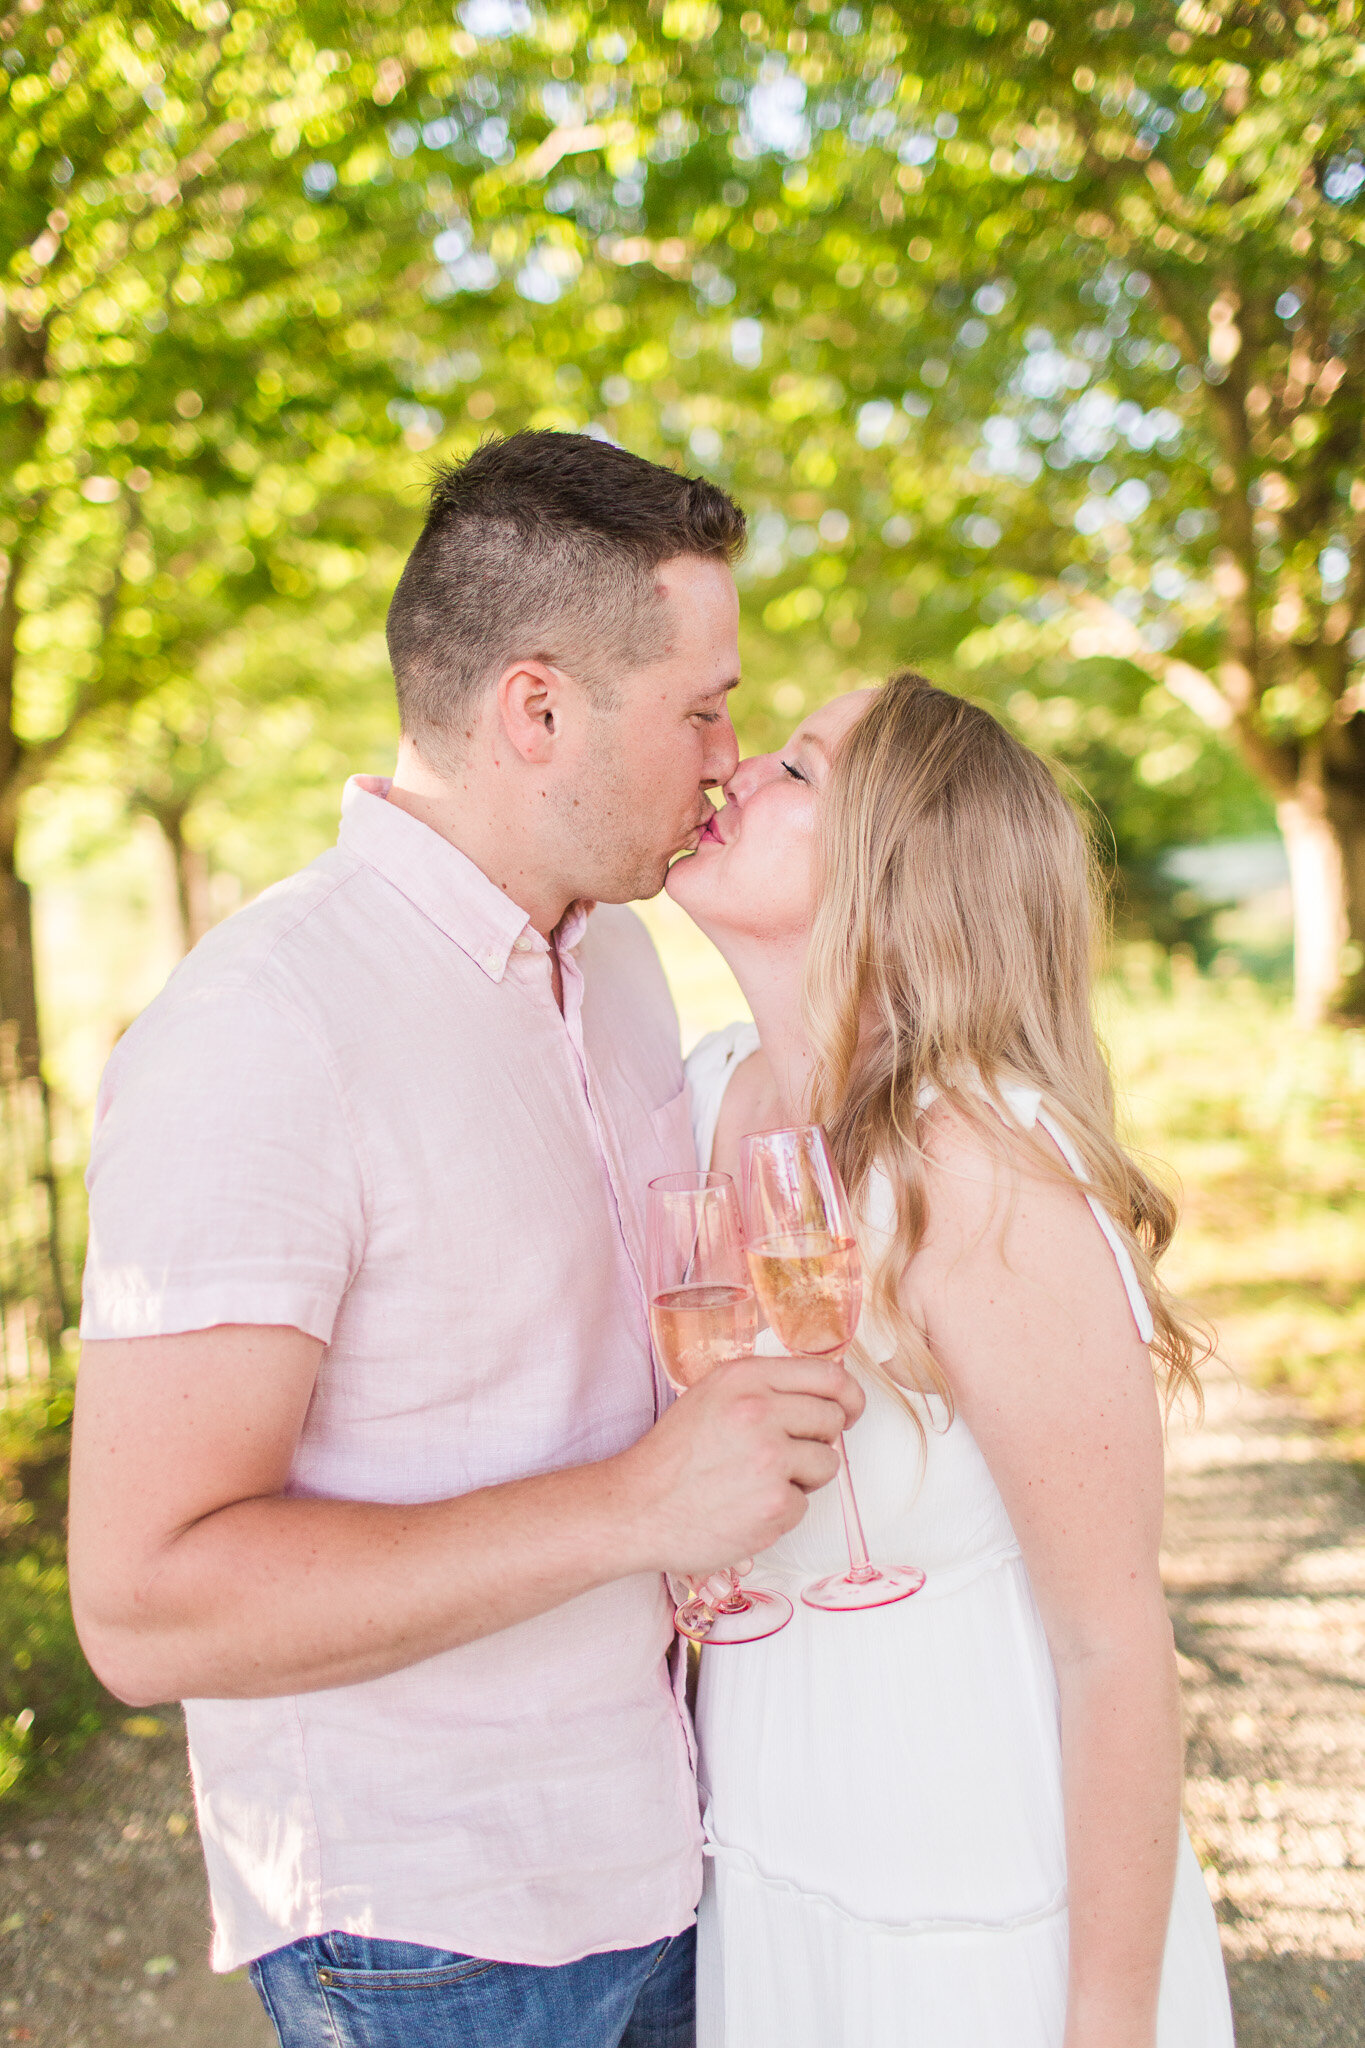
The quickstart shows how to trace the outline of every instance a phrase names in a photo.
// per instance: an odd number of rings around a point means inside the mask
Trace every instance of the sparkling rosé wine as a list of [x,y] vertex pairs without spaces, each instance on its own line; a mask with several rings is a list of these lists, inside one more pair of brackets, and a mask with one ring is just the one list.
[[754,1239],[748,1247],[748,1261],[757,1294],[771,1327],[788,1351],[798,1354],[819,1355],[843,1350],[851,1342],[857,1326],[861,1299],[860,1269],[854,1240],[817,1232]]
[[655,1346],[670,1382],[681,1391],[694,1386],[717,1366],[752,1352],[757,1332],[757,1308],[752,1290],[738,1285],[692,1284],[660,1292],[651,1301],[650,1320]]

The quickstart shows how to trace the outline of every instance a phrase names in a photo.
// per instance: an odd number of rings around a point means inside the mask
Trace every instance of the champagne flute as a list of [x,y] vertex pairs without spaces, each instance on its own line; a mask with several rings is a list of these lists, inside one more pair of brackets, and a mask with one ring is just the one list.
[[[743,1139],[741,1151],[748,1230],[747,1257],[757,1294],[771,1328],[790,1353],[841,1357],[855,1336],[861,1307],[862,1278],[849,1201],[820,1125],[755,1133]],[[844,1443],[840,1436],[838,1478],[850,1560],[849,1571],[819,1578],[802,1589],[802,1601],[813,1607],[839,1612],[886,1605],[912,1595],[924,1584],[925,1574],[914,1566],[876,1566],[870,1561]]]
[[[648,1186],[647,1252],[651,1334],[662,1368],[676,1391],[682,1395],[720,1364],[751,1354],[757,1332],[757,1306],[746,1266],[742,1221],[734,1183],[728,1175],[707,1172],[665,1175]],[[792,1618],[792,1603],[780,1594],[741,1589],[737,1570],[727,1569],[728,1593],[709,1604],[689,1578],[690,1599],[676,1610],[675,1623],[681,1634],[698,1643],[743,1643],[772,1635]]]

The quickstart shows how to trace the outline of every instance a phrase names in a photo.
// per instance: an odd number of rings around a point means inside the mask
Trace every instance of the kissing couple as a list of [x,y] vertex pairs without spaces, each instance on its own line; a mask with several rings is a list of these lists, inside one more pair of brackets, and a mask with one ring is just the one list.
[[[523,432],[441,472],[388,618],[403,737],[393,778],[348,784],[337,846],[210,933],[114,1050],[98,1101],[71,1499],[72,1603],[91,1664],[129,1704],[184,1699],[220,1971],[247,1966],[283,2048],[851,2048],[1231,2048],[1229,2005],[1211,1903],[1180,1821],[1181,1741],[1174,1651],[1160,1583],[1162,1395],[1194,1384],[1195,1334],[1155,1270],[1175,1224],[1171,1200],[1123,1149],[1089,1004],[1095,924],[1085,836],[1045,766],[985,711],[908,673],[825,704],[775,753],[740,762],[732,722],[743,514],[724,492],[583,436]],[[869,1288],[848,1358],[780,1355],[770,1333],[675,1401],[651,1350],[646,1277],[647,1184],[703,1168],[734,1176],[747,1134],[820,1123],[844,1182]],[[682,1057],[660,962],[629,903],[666,888],[730,963],[753,1014]],[[750,1585],[793,1596],[790,1625],[761,1640],[702,1648],[694,1733],[665,1574],[707,1579],[752,1557]],[[836,1447],[844,1429],[873,1557],[924,1568],[916,1597],[845,1615],[807,1607],[799,1587],[845,1562]]]

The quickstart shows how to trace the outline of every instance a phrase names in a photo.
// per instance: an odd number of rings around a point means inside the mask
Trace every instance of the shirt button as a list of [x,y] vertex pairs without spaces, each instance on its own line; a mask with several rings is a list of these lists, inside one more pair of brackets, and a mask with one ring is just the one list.
[[496,974],[501,970],[502,962],[498,954],[490,952],[484,956],[484,964],[490,972]]

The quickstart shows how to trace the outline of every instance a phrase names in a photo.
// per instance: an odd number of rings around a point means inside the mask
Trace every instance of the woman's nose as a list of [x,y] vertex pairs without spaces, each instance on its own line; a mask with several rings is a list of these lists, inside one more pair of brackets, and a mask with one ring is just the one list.
[[727,802],[742,804],[765,782],[772,779],[777,756],[772,755],[750,757],[740,762],[731,778],[723,787]]

